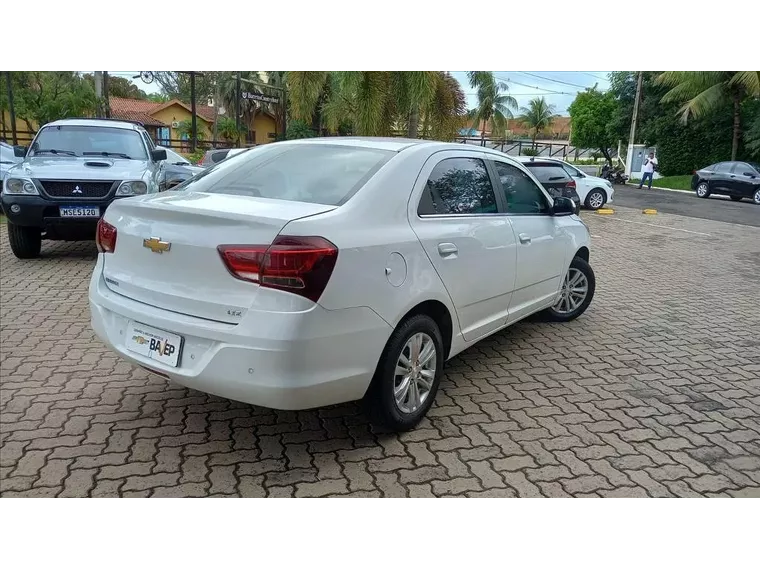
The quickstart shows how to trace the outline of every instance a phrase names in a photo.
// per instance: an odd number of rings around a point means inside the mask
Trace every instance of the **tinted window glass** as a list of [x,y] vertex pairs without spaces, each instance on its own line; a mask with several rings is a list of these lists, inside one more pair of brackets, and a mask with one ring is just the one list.
[[728,172],[731,170],[732,164],[727,162],[725,163],[720,163],[715,166],[713,170],[715,172]]
[[217,163],[223,160],[227,157],[229,150],[225,150],[223,151],[215,152],[211,154],[211,159],[213,163]]
[[559,165],[552,165],[540,164],[538,165],[528,164],[527,167],[536,177],[541,183],[557,183],[567,181],[569,177],[563,168]]
[[382,150],[323,144],[273,144],[251,149],[231,160],[223,161],[193,178],[179,188],[188,191],[248,196],[331,205],[339,205],[347,199],[367,181],[394,153]]
[[495,167],[500,179],[506,200],[508,213],[521,214],[541,214],[548,213],[549,209],[548,201],[542,191],[528,175],[515,166],[501,162],[495,162]]
[[142,135],[146,143],[147,147],[151,150],[155,149],[155,145],[153,141],[147,133],[148,132],[143,132]]
[[462,158],[451,158],[442,161],[436,165],[429,177],[418,207],[418,215],[451,214],[470,214],[497,213],[497,208],[495,194],[484,162],[480,159]]
[[[139,133],[135,130],[104,127],[76,126],[61,125],[45,127],[39,133],[31,149],[32,155],[59,155],[94,156],[110,153],[117,157],[145,160],[147,155],[144,143]],[[56,152],[42,152],[47,150]]]
[[754,168],[750,164],[741,162],[736,162],[732,172],[739,175],[744,175],[745,173],[749,173],[754,175]]

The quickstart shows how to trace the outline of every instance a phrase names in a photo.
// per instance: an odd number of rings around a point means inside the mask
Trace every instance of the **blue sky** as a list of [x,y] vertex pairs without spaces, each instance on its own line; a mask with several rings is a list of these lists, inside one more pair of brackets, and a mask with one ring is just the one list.
[[[567,108],[573,101],[577,92],[596,84],[600,90],[606,90],[609,86],[608,71],[556,71],[552,72],[544,71],[494,71],[496,77],[508,84],[510,94],[515,97],[520,107],[526,106],[529,100],[537,96],[544,96],[550,104],[554,105],[557,114],[568,115]],[[465,71],[452,71],[452,75],[460,82],[467,98],[469,108],[474,107],[477,99],[474,90],[469,85]],[[159,89],[156,83],[148,85],[138,79],[133,81],[144,91],[148,93],[157,93]],[[130,78],[139,72],[108,72],[123,77]]]

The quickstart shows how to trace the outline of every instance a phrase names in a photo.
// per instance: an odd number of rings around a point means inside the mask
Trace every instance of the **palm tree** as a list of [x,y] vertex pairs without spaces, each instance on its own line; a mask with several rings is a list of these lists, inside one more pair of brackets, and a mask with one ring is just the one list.
[[533,147],[535,148],[536,137],[539,133],[549,128],[553,124],[555,116],[555,106],[547,103],[543,95],[530,100],[528,106],[520,109],[522,114],[517,118],[531,130]]
[[481,137],[482,145],[485,145],[485,129],[489,122],[492,124],[492,131],[506,132],[507,120],[513,118],[512,109],[517,110],[518,106],[517,101],[507,93],[508,87],[506,83],[496,80],[493,72],[483,71],[467,71],[470,86],[476,89],[478,102],[476,108],[470,111],[469,117],[473,122],[473,128],[478,129],[482,122]]
[[389,135],[399,129],[404,129],[409,137],[419,137],[421,120],[423,137],[430,131],[437,137],[453,137],[454,117],[461,117],[465,108],[464,95],[455,79],[445,73],[426,71],[400,72],[368,71],[326,72],[311,72],[293,71],[286,74],[286,81],[288,86],[291,118],[312,124],[313,130],[321,131],[323,125],[333,132],[337,131],[342,123],[350,122],[354,133],[361,135]]
[[691,117],[698,118],[729,101],[733,103],[733,132],[731,160],[736,160],[741,132],[741,103],[748,96],[760,96],[760,72],[756,71],[670,71],[659,74],[655,83],[671,88],[662,98],[662,103],[686,101],[678,111],[684,123]]

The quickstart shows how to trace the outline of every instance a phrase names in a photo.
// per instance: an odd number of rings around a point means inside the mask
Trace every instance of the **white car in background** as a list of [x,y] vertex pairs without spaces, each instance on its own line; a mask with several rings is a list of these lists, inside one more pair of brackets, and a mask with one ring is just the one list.
[[97,233],[99,254],[89,291],[92,326],[98,337],[125,359],[185,386],[219,396],[276,409],[304,409],[363,399],[375,421],[396,431],[414,427],[431,407],[442,377],[444,362],[478,341],[540,310],[550,321],[569,321],[584,313],[595,293],[595,276],[589,264],[589,233],[568,197],[551,198],[528,170],[503,153],[483,148],[441,142],[355,138],[330,138],[282,142],[261,146],[219,163],[170,192],[116,201],[106,211]]
[[576,191],[583,206],[589,209],[596,210],[613,201],[614,188],[611,182],[602,178],[588,175],[571,164],[559,159],[538,156],[536,157],[521,156],[515,158],[521,162],[526,163],[535,160],[539,160],[543,162],[553,162],[558,164],[576,181]]

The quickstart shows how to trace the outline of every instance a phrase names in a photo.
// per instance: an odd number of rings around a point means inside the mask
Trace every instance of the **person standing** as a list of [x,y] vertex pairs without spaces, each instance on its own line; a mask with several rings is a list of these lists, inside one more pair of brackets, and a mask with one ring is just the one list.
[[654,152],[650,152],[648,158],[645,159],[644,166],[644,172],[640,183],[637,189],[641,189],[644,183],[644,182],[648,180],[648,189],[652,188],[653,174],[657,165],[657,160],[655,157]]

